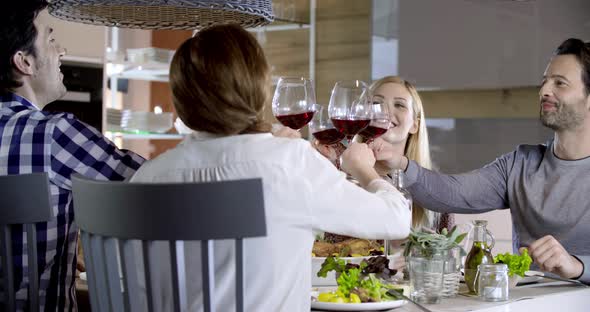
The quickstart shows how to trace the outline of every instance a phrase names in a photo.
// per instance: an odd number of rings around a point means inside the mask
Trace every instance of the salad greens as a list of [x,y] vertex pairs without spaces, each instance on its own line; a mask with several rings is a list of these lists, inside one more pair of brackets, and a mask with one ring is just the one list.
[[317,274],[318,277],[327,277],[327,273],[331,271],[335,271],[337,273],[342,273],[346,268],[346,261],[333,256],[330,256],[326,258]]
[[528,250],[524,247],[521,255],[508,253],[500,254],[494,257],[494,263],[502,263],[507,265],[509,270],[508,275],[513,276],[514,274],[525,277],[525,272],[529,270],[530,266],[532,263],[532,258],[528,254]]
[[386,292],[391,289],[399,289],[401,286],[392,285],[385,283],[378,276],[388,277],[395,274],[397,271],[388,269],[389,260],[384,256],[378,256],[367,259],[363,259],[359,265],[347,263],[342,259],[335,257],[327,257],[318,273],[318,277],[326,277],[328,272],[332,271],[336,271],[338,288],[335,292],[319,294],[318,301],[324,301],[346,303],[375,302],[394,300],[397,299]]

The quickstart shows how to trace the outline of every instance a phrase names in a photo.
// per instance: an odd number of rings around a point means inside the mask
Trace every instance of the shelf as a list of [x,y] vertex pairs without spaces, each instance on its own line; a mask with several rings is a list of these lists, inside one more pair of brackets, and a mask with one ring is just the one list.
[[165,140],[182,140],[185,136],[181,134],[170,134],[166,133],[162,134],[158,133],[142,133],[134,134],[136,133],[114,132],[108,132],[107,130],[106,135],[111,138],[115,137],[125,139],[142,139]]
[[[152,62],[150,63],[141,64],[125,63],[107,63],[107,74],[109,78],[126,79],[130,79],[151,81],[168,82],[169,80],[169,64],[156,62]],[[272,85],[276,85],[280,77],[274,75],[271,77]]]
[[150,62],[148,63],[107,63],[107,67],[106,70],[108,77],[120,79],[130,79],[152,81],[165,82],[169,82],[169,70],[170,64],[162,62]]

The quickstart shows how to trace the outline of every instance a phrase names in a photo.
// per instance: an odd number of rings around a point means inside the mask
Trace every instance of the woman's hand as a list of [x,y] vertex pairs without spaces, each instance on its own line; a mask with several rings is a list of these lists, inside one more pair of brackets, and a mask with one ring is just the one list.
[[376,138],[369,146],[373,152],[377,163],[377,167],[383,170],[390,171],[394,169],[401,169],[405,170],[408,164],[408,160],[405,156],[401,155],[396,150],[392,144],[387,142],[381,138]]
[[375,160],[373,153],[366,144],[362,143],[352,142],[344,152],[341,158],[341,169],[349,174],[358,181],[364,187],[368,185],[373,179],[379,179],[379,176],[374,168]]

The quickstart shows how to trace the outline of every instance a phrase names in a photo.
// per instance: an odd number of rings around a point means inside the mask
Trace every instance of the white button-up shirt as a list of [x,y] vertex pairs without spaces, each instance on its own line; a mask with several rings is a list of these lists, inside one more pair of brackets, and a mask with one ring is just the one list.
[[[310,311],[311,263],[311,254],[315,231],[324,231],[367,239],[402,239],[409,234],[411,219],[411,213],[405,200],[393,186],[381,179],[372,181],[369,186],[370,192],[346,180],[345,174],[337,169],[305,140],[274,137],[270,134],[254,134],[219,137],[210,134],[194,132],[176,147],[143,165],[132,179],[132,182],[198,182],[219,181],[254,178],[262,178],[267,230],[267,237],[244,240],[245,282],[245,311]],[[233,311],[235,304],[235,268],[234,241],[219,241],[214,244],[216,277],[215,294],[218,311]],[[190,311],[201,311],[201,275],[200,243],[186,242],[186,279],[181,281],[186,287],[189,296],[196,296],[188,303]],[[164,311],[171,307],[170,294],[165,294],[162,305]],[[169,292],[170,287],[157,281],[154,285],[164,292]],[[162,280],[168,280],[166,268],[157,268]],[[204,210],[202,215],[205,219],[208,212]],[[193,209],[206,209],[198,206]]]

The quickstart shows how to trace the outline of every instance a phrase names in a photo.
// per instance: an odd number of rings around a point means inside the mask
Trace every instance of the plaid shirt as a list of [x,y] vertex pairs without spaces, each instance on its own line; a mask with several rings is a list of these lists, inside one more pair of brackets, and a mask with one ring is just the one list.
[[[107,180],[123,180],[131,176],[142,163],[144,159],[134,153],[120,150],[95,129],[78,120],[71,114],[54,114],[41,111],[24,98],[14,94],[0,95],[0,175],[23,174],[37,172],[47,172],[49,176],[51,199],[55,218],[47,223],[36,224],[38,243],[38,264],[40,276],[40,299],[41,311],[69,311],[76,310],[74,279],[76,267],[77,227],[74,222],[74,212],[72,207],[71,174],[78,173],[92,179]],[[14,226],[12,232],[13,241],[15,285],[17,292],[17,310],[24,310],[26,305],[28,280],[27,273],[26,246],[26,235],[22,226]]]

